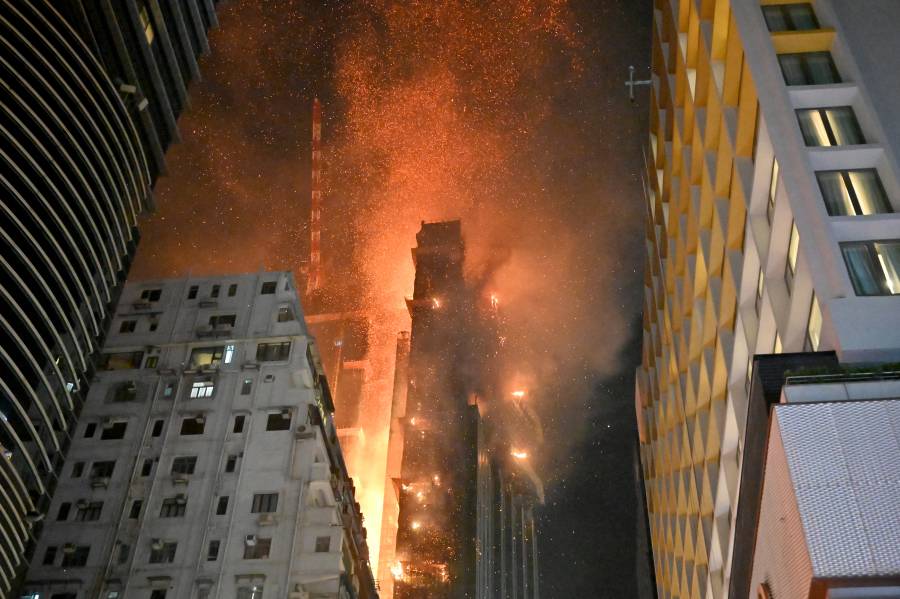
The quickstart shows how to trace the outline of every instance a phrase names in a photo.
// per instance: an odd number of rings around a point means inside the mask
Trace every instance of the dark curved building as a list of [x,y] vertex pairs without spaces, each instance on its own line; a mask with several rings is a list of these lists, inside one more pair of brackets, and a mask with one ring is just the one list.
[[[162,152],[177,136],[173,120],[185,103],[184,85],[196,71],[196,56],[207,48],[205,29],[215,22],[211,1],[125,0],[70,1],[53,5],[43,0],[0,0],[0,452],[0,596],[10,596],[33,547],[57,480],[99,348],[138,241],[138,215],[150,208],[152,184],[163,166]],[[192,9],[203,34],[168,36],[177,25],[164,17]],[[174,36],[190,43],[174,53]],[[162,83],[160,73],[175,74],[179,76]]]

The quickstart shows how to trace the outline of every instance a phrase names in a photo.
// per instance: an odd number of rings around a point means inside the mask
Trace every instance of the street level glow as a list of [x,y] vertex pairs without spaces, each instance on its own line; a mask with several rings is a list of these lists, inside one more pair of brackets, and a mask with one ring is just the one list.
[[512,392],[513,396],[520,399],[525,397],[527,391],[523,390],[517,390]]
[[416,521],[413,521],[411,524],[411,529],[415,531],[415,530],[419,530],[421,527],[422,526],[420,522]]
[[438,310],[441,306],[441,301],[437,298],[433,298],[432,301],[434,308],[438,308]]
[[528,459],[529,455],[526,451],[514,449],[512,450],[511,451],[511,455],[515,458],[521,460]]
[[399,581],[404,579],[404,575],[403,564],[398,561],[392,565],[390,569],[392,575],[394,579]]

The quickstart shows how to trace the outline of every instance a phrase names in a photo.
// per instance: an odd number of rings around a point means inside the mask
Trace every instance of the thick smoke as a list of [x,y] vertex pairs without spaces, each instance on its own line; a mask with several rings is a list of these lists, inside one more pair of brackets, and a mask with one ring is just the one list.
[[[629,177],[626,173],[600,172],[605,165],[591,164],[598,141],[582,128],[592,109],[578,105],[574,92],[588,90],[576,12],[567,0],[406,2],[363,1],[339,41],[335,75],[337,93],[345,113],[333,156],[332,184],[354,226],[369,305],[380,313],[381,331],[374,331],[386,354],[396,331],[407,326],[402,300],[411,294],[413,267],[409,252],[421,221],[462,218],[467,243],[469,282],[498,296],[507,322],[509,353],[518,359],[508,365],[509,391],[526,384],[538,410],[551,418],[558,410],[577,410],[588,400],[594,378],[619,368],[618,353],[627,336],[628,316],[639,309],[620,290],[635,272],[616,270],[623,253],[640,245],[621,241],[627,235],[639,239],[639,198],[616,195]],[[577,433],[551,430],[550,451],[565,452]],[[579,101],[592,101],[588,92]]]

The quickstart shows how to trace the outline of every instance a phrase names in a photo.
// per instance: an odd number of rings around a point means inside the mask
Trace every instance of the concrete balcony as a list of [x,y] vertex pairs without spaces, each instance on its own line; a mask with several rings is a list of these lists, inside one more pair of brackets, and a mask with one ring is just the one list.
[[343,555],[341,551],[335,552],[301,552],[299,558],[299,570],[305,574],[334,574],[336,579],[343,570]]
[[325,526],[340,525],[335,506],[314,507],[306,507],[304,510],[302,521],[305,526]]

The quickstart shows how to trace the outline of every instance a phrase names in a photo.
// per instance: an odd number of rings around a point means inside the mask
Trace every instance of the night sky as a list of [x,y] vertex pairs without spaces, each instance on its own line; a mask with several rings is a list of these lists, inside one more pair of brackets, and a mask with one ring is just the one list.
[[[461,217],[467,241],[467,273],[499,296],[510,327],[509,342],[521,359],[508,376],[527,383],[548,442],[538,466],[547,484],[547,504],[539,514],[543,596],[550,598],[636,597],[636,510],[633,372],[639,360],[644,234],[640,144],[646,140],[646,90],[632,106],[623,84],[630,63],[646,78],[649,53],[651,2],[635,0],[418,0],[298,1],[226,2],[211,38],[212,53],[201,61],[202,80],[191,89],[191,106],[180,121],[183,141],[168,152],[169,172],[156,186],[157,212],[145,221],[132,279],[254,271],[260,268],[300,270],[308,251],[310,101],[316,95],[323,101],[326,180],[323,248],[325,283],[332,295],[367,310],[380,325],[373,331],[375,351],[389,354],[395,332],[406,327],[402,297],[411,295],[412,267],[409,251],[420,221]],[[393,372],[384,364],[378,376],[388,381]]]

